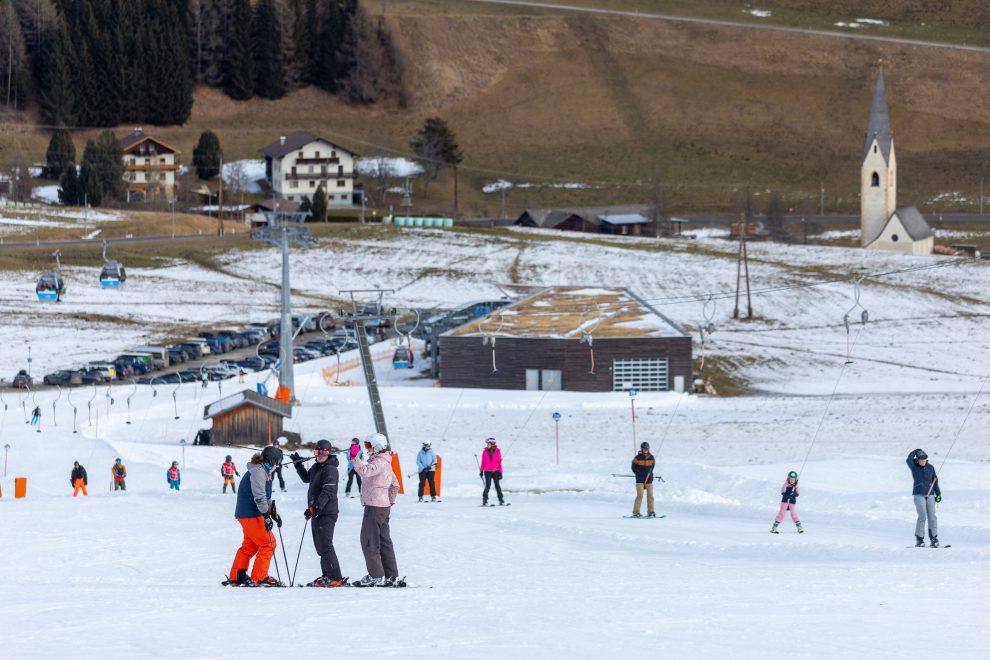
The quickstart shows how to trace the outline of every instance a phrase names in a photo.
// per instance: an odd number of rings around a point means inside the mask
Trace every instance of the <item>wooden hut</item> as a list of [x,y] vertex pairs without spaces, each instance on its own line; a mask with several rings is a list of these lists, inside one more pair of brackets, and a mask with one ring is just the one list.
[[215,445],[244,445],[263,446],[283,434],[283,419],[291,417],[291,406],[277,400],[249,390],[243,390],[206,406],[204,410],[204,419],[211,419],[213,424],[211,442]]

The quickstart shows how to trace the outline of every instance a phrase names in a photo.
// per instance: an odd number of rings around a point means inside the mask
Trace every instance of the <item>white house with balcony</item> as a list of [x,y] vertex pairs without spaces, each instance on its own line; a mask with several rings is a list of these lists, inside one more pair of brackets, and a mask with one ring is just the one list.
[[176,160],[179,151],[158,139],[143,132],[142,128],[135,128],[133,133],[119,140],[123,150],[124,178],[127,183],[128,199],[132,201],[161,200],[170,200],[174,198],[176,189],[176,171],[179,166]]
[[311,199],[322,182],[327,196],[327,203],[330,208],[351,206],[354,202],[354,192],[355,166],[358,155],[326,140],[305,132],[292,132],[259,150],[266,160],[266,177],[276,197],[299,203],[305,197]]

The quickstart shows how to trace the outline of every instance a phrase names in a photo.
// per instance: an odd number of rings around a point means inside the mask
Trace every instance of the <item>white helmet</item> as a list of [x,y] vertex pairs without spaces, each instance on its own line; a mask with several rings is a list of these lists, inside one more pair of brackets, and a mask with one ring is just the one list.
[[372,451],[376,452],[385,451],[388,447],[388,439],[384,434],[378,433],[373,433],[365,438],[365,442],[369,444]]

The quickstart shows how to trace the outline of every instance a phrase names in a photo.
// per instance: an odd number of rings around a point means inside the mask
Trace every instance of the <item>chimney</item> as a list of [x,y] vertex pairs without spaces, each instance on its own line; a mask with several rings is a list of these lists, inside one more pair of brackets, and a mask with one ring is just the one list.
[[284,146],[286,138],[285,136],[280,136],[279,140],[280,142],[280,146]]

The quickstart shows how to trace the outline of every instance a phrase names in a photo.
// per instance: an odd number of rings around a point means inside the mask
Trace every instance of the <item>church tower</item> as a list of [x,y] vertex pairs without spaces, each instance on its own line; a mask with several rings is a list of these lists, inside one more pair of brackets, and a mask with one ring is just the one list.
[[886,100],[884,75],[882,65],[876,78],[874,95],[864,145],[861,172],[861,244],[865,247],[874,241],[881,233],[896,208],[896,161],[894,145]]

